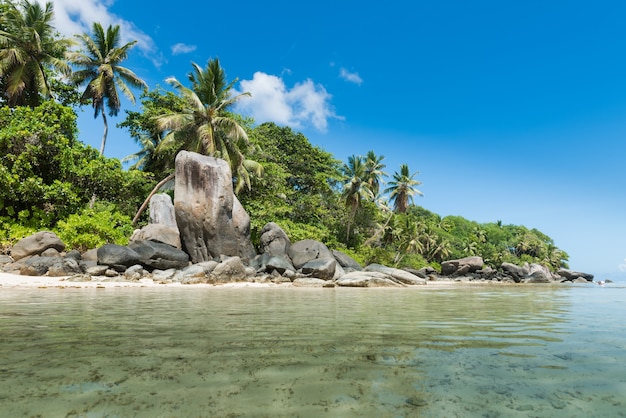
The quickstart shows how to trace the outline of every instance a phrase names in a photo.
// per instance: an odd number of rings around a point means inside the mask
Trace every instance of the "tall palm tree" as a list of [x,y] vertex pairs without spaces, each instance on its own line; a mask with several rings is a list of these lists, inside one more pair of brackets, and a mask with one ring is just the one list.
[[2,14],[0,28],[0,83],[2,87],[2,92],[10,106],[21,106],[26,105],[34,107],[40,103],[40,96],[47,97],[52,97],[53,93],[50,86],[50,71],[57,71],[65,75],[69,74],[70,68],[64,59],[65,52],[72,44],[71,40],[56,37],[54,28],[51,23],[54,16],[53,3],[47,2],[43,8],[39,3],[23,0],[19,2],[8,1],[2,4]]
[[388,175],[382,170],[387,166],[381,162],[385,156],[377,156],[373,150],[369,150],[365,158],[366,172],[366,180],[369,185],[372,192],[376,197],[379,192],[380,188],[380,184],[383,177]]
[[416,194],[423,196],[422,192],[414,187],[423,183],[414,179],[418,172],[412,173],[411,175],[407,164],[402,164],[400,168],[400,172],[395,172],[393,176],[393,180],[388,183],[389,187],[385,189],[385,193],[390,193],[390,198],[394,203],[394,209],[399,213],[404,213],[408,210],[409,203],[413,201],[413,196]]
[[78,85],[88,83],[81,99],[84,103],[91,102],[94,109],[94,118],[101,114],[103,119],[104,129],[100,150],[100,155],[104,153],[108,131],[108,124],[105,111],[106,107],[110,116],[116,116],[121,108],[120,98],[117,88],[134,104],[136,99],[129,87],[148,89],[147,84],[129,69],[120,65],[128,56],[128,52],[137,42],[133,41],[121,46],[120,25],[108,26],[105,32],[101,24],[96,22],[92,25],[92,35],[85,33],[77,35],[86,51],[70,53],[69,58],[70,62],[81,69],[72,74],[73,81]]
[[342,169],[342,173],[345,179],[342,194],[342,198],[347,206],[350,210],[347,226],[346,241],[349,241],[351,223],[354,219],[358,208],[363,199],[373,199],[374,197],[367,179],[367,168],[364,160],[362,156],[353,155],[348,158],[348,162],[343,165]]
[[209,60],[205,69],[194,63],[192,72],[188,76],[193,88],[184,87],[174,76],[165,80],[178,91],[185,104],[183,111],[159,115],[156,119],[159,128],[168,132],[159,145],[160,149],[176,147],[223,159],[229,162],[233,174],[236,180],[236,192],[245,186],[250,187],[250,174],[262,175],[262,166],[256,162],[246,158],[245,153],[250,151],[251,145],[244,129],[228,111],[229,107],[244,96],[251,96],[248,92],[232,96],[231,91],[236,79],[229,84],[217,58]]

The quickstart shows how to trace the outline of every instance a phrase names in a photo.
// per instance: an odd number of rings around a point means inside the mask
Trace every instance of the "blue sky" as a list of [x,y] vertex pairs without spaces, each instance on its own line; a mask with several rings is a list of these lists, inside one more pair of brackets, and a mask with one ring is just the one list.
[[[58,26],[67,35],[83,31],[94,22],[121,24],[125,38],[140,41],[126,63],[153,88],[172,75],[185,82],[193,61],[204,66],[209,58],[218,56],[230,79],[238,78],[237,90],[252,92],[252,98],[242,102],[239,111],[254,116],[258,123],[270,120],[293,127],[344,162],[350,154],[364,154],[371,149],[384,156],[390,175],[404,162],[418,174],[424,196],[415,202],[441,215],[460,215],[479,222],[501,221],[539,229],[553,238],[556,244],[570,254],[570,267],[600,275],[626,270],[625,174],[626,140],[626,1],[463,1],[459,0],[366,2],[321,0],[316,2],[270,1],[209,2],[153,0],[148,7],[142,2],[99,0],[54,0]],[[79,118],[80,139],[98,149],[103,123],[86,108]],[[105,155],[121,158],[137,150],[125,130],[112,129]],[[122,113],[110,124],[124,120]]]

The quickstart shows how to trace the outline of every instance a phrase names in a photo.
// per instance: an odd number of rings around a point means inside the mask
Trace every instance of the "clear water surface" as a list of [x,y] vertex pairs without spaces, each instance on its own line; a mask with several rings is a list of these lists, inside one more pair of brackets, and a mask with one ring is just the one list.
[[261,289],[257,288],[165,289],[0,289],[0,416],[5,417],[544,417],[626,417],[626,286],[524,286],[479,286],[438,289]]

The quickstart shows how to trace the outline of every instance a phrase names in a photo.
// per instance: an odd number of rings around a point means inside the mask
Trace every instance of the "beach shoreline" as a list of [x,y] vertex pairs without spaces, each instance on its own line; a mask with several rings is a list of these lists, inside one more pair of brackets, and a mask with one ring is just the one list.
[[[236,282],[215,284],[204,283],[188,284],[182,284],[177,282],[169,283],[159,283],[151,279],[145,278],[138,281],[113,281],[107,278],[100,280],[96,278],[89,281],[72,281],[70,276],[53,277],[49,276],[29,276],[0,272],[0,289],[20,289],[75,288],[90,289],[97,288],[101,289],[136,288],[160,288],[167,289],[176,288],[193,289],[204,288],[208,289],[223,288],[309,288],[322,288],[318,286],[298,286],[291,283],[282,283],[278,284],[269,282],[264,283],[240,281]],[[445,281],[427,282],[427,285],[411,286],[406,287],[423,289],[446,288],[453,286],[465,286],[470,284],[465,282]],[[399,289],[395,287],[374,287],[369,289],[379,288],[384,289]],[[491,283],[471,283],[472,286],[477,285],[487,285]]]

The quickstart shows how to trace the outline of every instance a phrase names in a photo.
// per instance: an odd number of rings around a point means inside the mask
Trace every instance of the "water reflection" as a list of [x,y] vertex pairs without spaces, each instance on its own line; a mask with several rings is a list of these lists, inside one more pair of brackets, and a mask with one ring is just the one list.
[[[605,369],[613,370],[578,343],[584,338],[595,345],[607,335],[580,335],[586,321],[576,315],[590,300],[577,295],[588,290],[538,287],[490,288],[479,287],[437,290],[349,289],[127,289],[1,290],[0,295],[0,352],[7,353],[0,362],[3,381],[12,384],[0,386],[0,408],[10,416],[274,416],[569,416],[619,412],[620,393],[604,385]],[[625,342],[623,334],[614,334],[613,360],[623,362],[624,354],[615,350]],[[613,371],[614,385],[626,385]],[[623,292],[613,298],[624,301]]]

